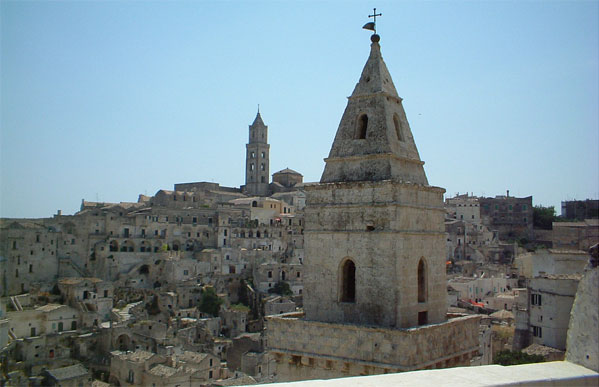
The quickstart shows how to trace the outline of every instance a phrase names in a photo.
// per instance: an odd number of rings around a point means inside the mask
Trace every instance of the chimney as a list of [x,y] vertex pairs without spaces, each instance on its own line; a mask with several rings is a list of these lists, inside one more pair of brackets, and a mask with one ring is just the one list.
[[62,214],[62,210],[57,210],[57,216],[61,216]]
[[507,192],[506,196],[509,197],[509,190],[507,190]]

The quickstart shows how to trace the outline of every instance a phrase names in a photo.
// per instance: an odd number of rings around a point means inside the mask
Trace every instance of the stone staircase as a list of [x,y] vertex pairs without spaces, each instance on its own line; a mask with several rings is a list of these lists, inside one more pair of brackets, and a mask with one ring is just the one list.
[[[67,266],[73,269],[73,270],[78,276],[83,277],[91,277],[91,273],[86,269],[80,266],[76,263],[75,263],[71,257],[60,257],[59,262],[62,265]],[[65,276],[70,276],[66,274],[68,273],[68,272],[65,267],[62,268],[63,272],[62,275]]]
[[17,338],[16,334],[10,329],[8,331],[8,335],[12,340],[16,340]]
[[78,302],[79,309],[83,312],[88,312],[90,311],[86,304],[83,302]]
[[134,307],[143,303],[143,301],[138,301],[138,302],[127,304],[124,308],[119,310],[119,309],[114,308],[112,311],[114,315],[116,315],[118,322],[124,322],[129,321],[132,317],[131,313],[130,315],[130,310]]
[[13,306],[16,311],[23,311],[23,308],[19,300],[16,296],[11,296],[10,299]]

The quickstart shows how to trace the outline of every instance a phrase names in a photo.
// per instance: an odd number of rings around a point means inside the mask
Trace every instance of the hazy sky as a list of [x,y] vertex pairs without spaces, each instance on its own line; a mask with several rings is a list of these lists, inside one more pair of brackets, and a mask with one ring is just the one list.
[[130,1],[1,1],[1,53],[0,217],[49,217],[61,208],[66,215],[78,211],[82,199],[94,201],[137,201],[138,194],[152,194],[181,182],[214,181],[226,186],[238,186],[244,183],[245,144],[258,104],[269,130],[271,173],[287,167],[303,173],[305,182],[319,180],[342,113],[369,54],[369,32],[361,29],[373,7],[384,14],[377,22],[383,55],[404,105],[430,184],[446,188],[448,196],[467,191],[486,196],[509,193],[516,196],[533,195],[534,204],[559,206],[561,200],[599,197],[599,34],[597,1],[338,1],[218,1],[152,2]]

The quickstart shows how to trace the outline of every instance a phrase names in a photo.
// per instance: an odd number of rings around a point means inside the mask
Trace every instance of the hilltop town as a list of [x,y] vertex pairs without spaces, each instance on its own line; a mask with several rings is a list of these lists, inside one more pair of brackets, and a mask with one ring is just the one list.
[[[248,129],[244,185],[228,188],[212,182],[178,183],[151,196],[139,195],[137,202],[106,203],[83,200],[79,212],[37,219],[0,219],[1,292],[0,315],[0,352],[2,385],[202,385],[219,386],[392,373],[417,370],[495,364],[500,356],[519,352],[546,361],[567,359],[597,372],[596,308],[588,308],[597,280],[599,225],[597,200],[564,202],[561,218],[534,204],[533,197],[513,197],[509,192],[488,198],[464,194],[443,198],[444,189],[429,184],[402,104],[380,52],[379,35],[371,36],[371,53],[343,115],[320,183],[304,183],[300,166],[270,174],[270,149],[267,127],[259,111]],[[575,299],[580,300],[578,320],[570,320]],[[596,329],[588,338],[580,332]],[[584,336],[583,343],[567,347]]]

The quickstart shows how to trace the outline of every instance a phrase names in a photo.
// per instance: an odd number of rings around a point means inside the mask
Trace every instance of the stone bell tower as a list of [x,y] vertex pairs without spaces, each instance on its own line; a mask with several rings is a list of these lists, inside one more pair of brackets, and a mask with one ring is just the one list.
[[266,332],[267,347],[275,362],[277,381],[329,378],[469,365],[471,358],[479,353],[478,331],[480,315],[446,317],[445,237],[443,189],[429,185],[402,104],[380,53],[379,36],[374,33],[368,60],[343,113],[320,183],[305,184],[306,199],[304,239],[304,313],[292,313],[267,317]]
[[269,150],[270,146],[268,143],[268,127],[264,123],[258,110],[255,120],[249,127],[249,140],[246,146],[246,158],[245,185],[242,191],[248,195],[264,196],[268,195],[269,189]]
[[380,52],[379,35],[373,34],[369,57],[342,116],[320,183],[306,187],[307,201],[306,211],[305,264],[308,271],[304,285],[304,308],[307,320],[402,328],[446,321],[445,236],[443,198],[444,189],[429,185],[402,104]]

